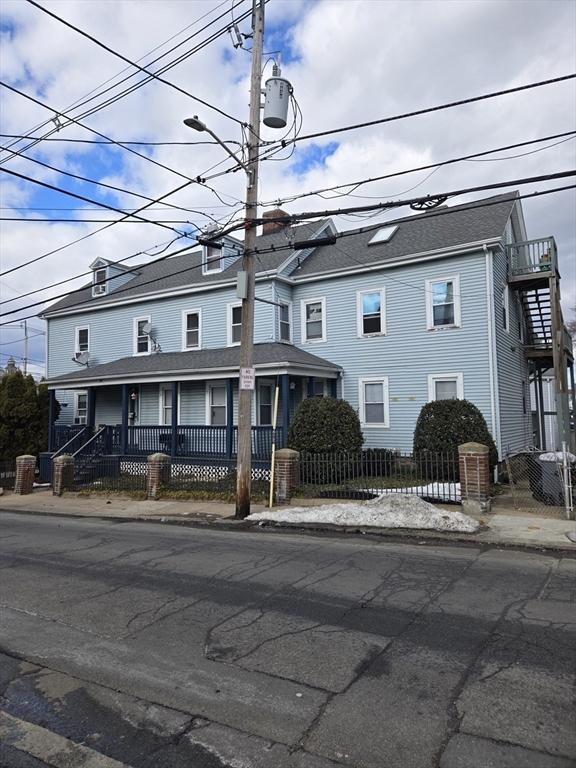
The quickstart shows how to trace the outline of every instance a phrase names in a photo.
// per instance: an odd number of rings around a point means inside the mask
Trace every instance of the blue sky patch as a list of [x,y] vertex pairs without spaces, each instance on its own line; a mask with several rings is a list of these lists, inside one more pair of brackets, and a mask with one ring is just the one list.
[[295,159],[290,166],[290,172],[296,175],[301,175],[307,172],[312,168],[324,165],[327,158],[334,154],[339,146],[339,142],[331,142],[323,146],[313,144],[302,150],[297,149],[295,155]]
[[301,58],[292,46],[292,29],[293,25],[283,24],[269,24],[266,29],[264,45],[264,49],[265,53],[270,54],[274,51],[280,51],[281,63],[286,64],[299,61]]

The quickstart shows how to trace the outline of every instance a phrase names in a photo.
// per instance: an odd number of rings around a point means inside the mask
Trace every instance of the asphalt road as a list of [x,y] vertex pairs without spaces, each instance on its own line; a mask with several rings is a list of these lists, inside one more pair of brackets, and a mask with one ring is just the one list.
[[366,538],[221,531],[153,524],[5,515],[0,519],[0,761],[1,768],[40,768],[44,766],[106,768],[323,768],[340,765],[368,768],[571,768],[576,765],[576,733],[571,693],[576,663],[576,559],[548,554],[372,540]]

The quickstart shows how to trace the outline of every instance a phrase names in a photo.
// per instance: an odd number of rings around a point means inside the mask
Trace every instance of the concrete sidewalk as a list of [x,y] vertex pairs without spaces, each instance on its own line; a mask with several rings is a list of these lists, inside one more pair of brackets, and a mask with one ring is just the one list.
[[[261,527],[257,524],[234,519],[234,504],[225,502],[172,500],[158,501],[140,501],[117,496],[81,496],[70,492],[61,497],[53,496],[50,488],[37,489],[30,495],[18,496],[6,490],[0,498],[0,521],[2,512],[14,512],[26,514],[71,516],[75,517],[100,518],[206,525],[230,528]],[[482,517],[481,521],[486,528],[475,534],[453,533],[399,529],[391,530],[372,528],[364,528],[362,532],[385,537],[470,542],[496,546],[526,547],[536,549],[562,550],[576,553],[576,544],[566,536],[570,532],[576,539],[576,521],[571,521],[533,515],[507,514],[495,512]],[[313,524],[264,524],[271,528],[341,532],[355,532],[359,529]],[[319,500],[298,498],[297,505],[318,504]],[[265,510],[264,504],[252,504],[252,512]]]

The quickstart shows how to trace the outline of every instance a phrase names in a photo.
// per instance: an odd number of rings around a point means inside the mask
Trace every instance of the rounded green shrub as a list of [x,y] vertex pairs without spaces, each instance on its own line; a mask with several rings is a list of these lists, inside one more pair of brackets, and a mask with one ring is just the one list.
[[359,451],[362,447],[363,439],[360,423],[357,413],[347,401],[328,397],[314,397],[305,399],[301,402],[296,411],[289,429],[288,446],[293,449],[308,453],[327,453]]
[[422,408],[417,421],[414,435],[413,452],[415,457],[420,458],[424,461],[426,454],[452,454],[457,458],[458,446],[465,443],[474,442],[480,443],[489,447],[490,464],[492,468],[496,465],[498,458],[496,447],[485,420],[479,409],[473,404],[467,400],[447,399],[429,402]]

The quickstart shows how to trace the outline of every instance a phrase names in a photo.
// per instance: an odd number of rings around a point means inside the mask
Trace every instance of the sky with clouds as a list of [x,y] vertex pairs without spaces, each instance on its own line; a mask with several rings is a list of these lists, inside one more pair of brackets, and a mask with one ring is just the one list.
[[[303,134],[377,119],[576,72],[576,1],[567,0],[270,0],[266,8],[265,52],[282,61],[283,73],[291,82],[303,116]],[[24,0],[4,0],[0,6],[1,81],[37,100],[43,107],[4,87],[0,88],[0,144],[20,152],[32,142],[9,136],[47,136],[18,156],[6,149],[0,155],[1,168],[123,210],[135,210],[148,200],[64,175],[63,171],[156,199],[192,179],[231,167],[221,147],[195,143],[207,137],[183,126],[182,119],[196,114],[224,140],[242,141],[239,123],[155,79],[133,89],[147,77]],[[390,173],[576,129],[576,88],[574,80],[422,116],[302,142],[261,164],[260,200],[271,203],[294,194]],[[42,5],[130,59],[154,70],[183,58],[162,77],[240,121],[248,120],[250,53],[234,47],[227,33],[203,46],[209,36],[249,11],[249,1],[187,0],[46,0]],[[140,214],[148,219],[169,224],[119,223],[0,279],[1,310],[8,312],[83,284],[84,278],[19,300],[20,295],[85,272],[98,256],[118,260],[138,253],[135,264],[157,255],[177,234],[205,227],[214,219],[225,221],[239,212],[244,193],[244,173],[228,173],[210,181],[213,190],[193,184]],[[1,216],[0,229],[1,273],[83,237],[119,215],[7,173],[1,173]],[[576,140],[552,141],[492,156],[490,160],[464,162],[373,183],[332,201],[315,195],[282,206],[290,212],[345,206],[464,188],[573,169],[576,161]],[[523,201],[528,238],[555,236],[559,250],[565,316],[576,303],[576,193],[573,189]],[[13,313],[14,327],[1,327],[0,366],[11,352],[19,359],[23,353],[22,331]],[[31,371],[42,373],[44,354],[43,321],[29,321]],[[104,140],[93,131],[120,142],[176,142],[168,146],[130,145],[131,151],[112,145],[64,141],[60,139]],[[530,184],[521,191],[532,192],[574,182],[570,180]],[[362,225],[362,220],[342,215],[335,220],[340,229]],[[263,140],[277,140],[283,132],[263,128]],[[56,130],[66,115],[80,122]],[[484,196],[473,194],[454,198],[454,204]],[[382,213],[367,224],[391,219],[392,213]],[[239,21],[241,32],[250,33],[249,21]],[[22,311],[22,316],[41,310],[40,306]]]

